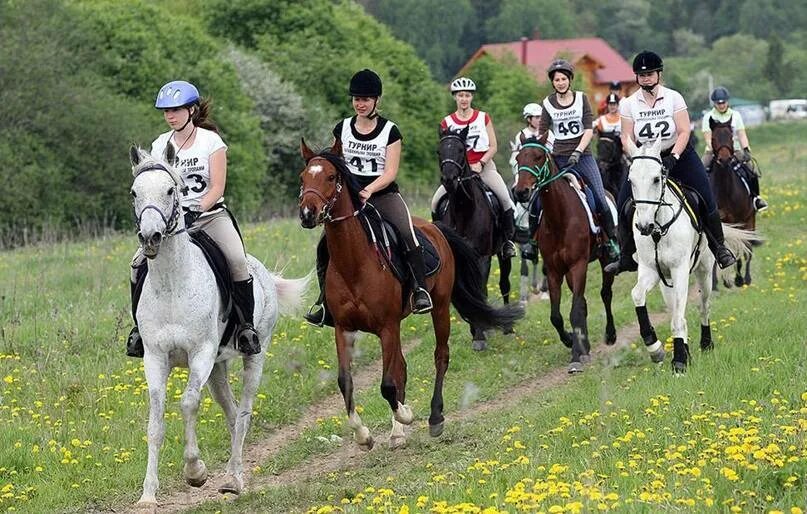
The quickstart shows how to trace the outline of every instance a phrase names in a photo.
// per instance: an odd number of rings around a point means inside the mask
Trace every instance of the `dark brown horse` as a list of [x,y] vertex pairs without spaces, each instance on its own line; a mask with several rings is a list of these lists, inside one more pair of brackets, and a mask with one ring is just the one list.
[[[546,146],[546,133],[538,139],[530,139],[522,147],[517,156],[518,176],[515,192],[518,202],[526,201],[531,193],[540,195],[542,215],[536,237],[547,275],[551,306],[550,318],[563,343],[572,350],[568,373],[582,372],[584,362],[589,360],[590,346],[587,323],[587,306],[585,295],[588,263],[598,257],[602,268],[607,264],[607,257],[601,254],[597,238],[591,234],[587,214],[571,185],[564,177],[566,170],[559,171]],[[616,335],[611,307],[614,274],[603,271],[603,280],[600,294],[605,307],[607,324],[605,334],[605,344],[615,344]],[[573,294],[570,317],[572,332],[566,332],[560,310],[561,288],[564,277]]]
[[[497,256],[500,270],[499,286],[504,304],[508,304],[511,287],[510,278],[512,267],[512,259],[503,256],[501,249],[505,241],[501,231],[497,229],[496,216],[486,197],[485,187],[479,175],[471,170],[467,160],[465,141],[468,133],[468,127],[457,132],[441,129],[438,147],[438,153],[442,184],[446,190],[448,208],[441,221],[454,229],[471,244],[481,257],[480,263],[485,284],[488,282],[493,254]],[[485,331],[480,327],[471,325],[472,343],[473,350],[484,350],[487,346]]]
[[626,179],[627,169],[624,162],[622,144],[619,135],[613,132],[606,132],[600,134],[597,141],[597,164],[601,174],[604,188],[615,197],[618,195],[622,182]]
[[[720,215],[721,221],[749,231],[755,230],[756,222],[756,212],[748,186],[740,177],[738,173],[746,164],[737,159],[734,152],[733,133],[730,121],[723,123],[710,119],[711,135],[711,143],[714,155],[709,174],[711,187],[714,193]],[[750,265],[753,254],[749,252],[747,260],[738,258],[736,265],[735,285],[739,287],[751,283],[751,276]],[[724,282],[727,287],[732,285],[728,282]],[[746,270],[743,276],[743,264]]]
[[[355,410],[351,372],[352,346],[358,331],[375,334],[380,338],[383,363],[381,393],[393,411],[390,446],[397,447],[407,442],[403,427],[413,422],[413,412],[405,403],[406,365],[401,349],[400,323],[410,312],[409,302],[404,302],[401,282],[381,263],[379,254],[369,241],[362,224],[364,206],[358,195],[360,188],[344,163],[338,139],[332,150],[315,154],[302,141],[301,152],[306,164],[301,173],[300,217],[302,226],[310,229],[323,222],[330,259],[326,274],[325,289],[327,305],[333,317],[339,370],[338,380],[356,442],[365,450],[373,447],[373,438]],[[489,328],[509,329],[524,313],[516,304],[495,310],[484,301],[482,291],[483,285],[476,252],[453,230],[414,217],[413,223],[432,243],[440,257],[440,267],[427,281],[434,308],[431,313],[436,340],[434,357],[436,374],[429,421],[431,436],[442,434],[444,421],[442,387],[449,360],[450,303],[466,321]]]

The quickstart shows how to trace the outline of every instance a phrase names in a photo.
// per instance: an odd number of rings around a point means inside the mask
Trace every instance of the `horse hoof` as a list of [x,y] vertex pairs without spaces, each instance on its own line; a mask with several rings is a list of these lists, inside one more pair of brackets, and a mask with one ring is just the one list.
[[568,374],[575,374],[582,373],[584,369],[583,363],[579,362],[573,362],[568,365],[568,369],[567,370]]
[[548,293],[546,292],[541,292],[539,296],[539,300],[549,300],[550,298]]
[[199,460],[195,472],[189,469],[188,465],[185,466],[184,472],[186,483],[193,487],[201,487],[206,483],[208,476],[206,466],[202,460]]
[[402,424],[406,425],[410,425],[413,421],[414,417],[412,409],[407,405],[402,404],[398,403],[398,409],[394,413],[395,420]]
[[616,332],[612,332],[610,333],[606,333],[605,338],[605,344],[609,346],[610,346],[614,345],[617,341],[617,337]]
[[519,303],[520,307],[526,309],[528,303],[527,299],[523,299],[520,299]]
[[156,502],[146,501],[139,501],[134,507],[134,511],[145,514],[156,514],[158,510]]
[[515,332],[514,328],[510,327],[503,330],[503,332],[504,335],[511,335],[515,334]]
[[741,287],[744,285],[744,281],[742,277],[735,277],[735,286],[737,287]]
[[227,474],[224,481],[218,488],[218,492],[222,494],[231,494],[240,495],[243,489],[243,481],[231,474]]
[[472,343],[472,349],[475,351],[483,351],[487,349],[487,342],[483,340],[474,340]]
[[374,442],[373,438],[368,436],[367,440],[363,442],[358,442],[358,445],[361,450],[366,451],[371,451],[374,446]]
[[714,345],[713,341],[709,340],[710,341],[703,341],[700,343],[700,347],[702,352],[709,352],[713,350],[714,349]]
[[673,361],[672,364],[673,373],[677,375],[680,375],[686,373],[687,368],[687,364],[684,362]]
[[405,448],[407,444],[407,440],[406,437],[399,436],[397,437],[391,437],[389,443],[389,449],[393,450]]
[[661,347],[657,350],[649,353],[650,358],[653,363],[663,363],[666,353],[663,347]]
[[439,422],[439,423],[432,425],[429,426],[429,433],[431,437],[438,437],[443,433],[444,427],[444,422]]

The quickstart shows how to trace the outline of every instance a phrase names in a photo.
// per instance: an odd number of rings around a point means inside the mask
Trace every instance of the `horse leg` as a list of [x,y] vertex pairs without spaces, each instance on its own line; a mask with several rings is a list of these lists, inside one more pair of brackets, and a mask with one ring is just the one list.
[[561,293],[561,277],[553,271],[547,277],[551,308],[550,316],[550,320],[553,326],[557,331],[562,342],[567,348],[572,348],[572,337],[570,333],[565,331],[563,319],[560,309]]
[[744,284],[746,285],[750,285],[752,280],[751,277],[750,265],[753,257],[753,253],[749,251],[747,258],[745,267],[745,271]]
[[[471,332],[473,337],[472,346],[473,350],[478,351],[484,351],[487,347],[487,342],[485,333],[483,329],[472,325],[471,328]],[[483,295],[483,298],[487,299],[488,295],[487,285],[488,283],[491,265],[491,256],[487,256],[482,258]]]
[[149,394],[149,417],[147,433],[148,449],[148,457],[145,477],[143,484],[143,491],[137,505],[142,510],[156,511],[157,506],[156,495],[159,486],[158,471],[158,464],[159,452],[164,439],[165,428],[164,423],[166,388],[167,379],[170,371],[167,355],[163,354],[156,355],[147,349],[144,356],[144,368]]
[[519,300],[522,306],[526,308],[529,298],[530,274],[529,260],[522,258],[520,268],[520,295]]
[[201,343],[200,350],[189,358],[189,371],[188,382],[180,401],[180,407],[182,412],[185,430],[185,442],[183,474],[187,483],[194,487],[200,487],[206,482],[208,475],[205,463],[200,457],[196,431],[196,424],[202,389],[209,377],[215,360],[215,354],[218,341],[210,340]]
[[742,263],[743,259],[739,257],[736,260],[736,268],[735,266],[736,271],[734,283],[736,287],[741,287],[744,283],[742,272]]
[[612,289],[615,277],[615,273],[606,273],[604,270],[604,261],[600,261],[602,273],[602,282],[600,294],[605,310],[606,315],[605,344],[612,345],[616,343],[616,332],[612,309],[612,301],[613,293]]
[[687,265],[683,265],[671,270],[672,287],[662,286],[662,293],[671,315],[671,327],[673,338],[673,354],[672,365],[674,373],[685,373],[689,359],[688,336],[688,330],[686,318],[686,308],[688,293],[689,270]]
[[389,443],[391,449],[404,447],[406,443],[406,435],[403,427],[412,423],[413,415],[411,408],[405,404],[405,391],[407,379],[406,363],[402,351],[400,341],[400,324],[396,322],[393,326],[384,328],[380,334],[382,350],[382,379],[380,388],[382,396],[387,400],[393,412],[392,421],[392,428]]
[[222,493],[240,494],[244,486],[243,451],[246,435],[250,427],[255,395],[260,385],[266,353],[261,352],[253,355],[243,357],[243,387],[237,413],[233,438],[231,448],[231,454],[226,469],[225,478],[218,490]]
[[510,274],[512,270],[512,258],[504,258],[500,255],[497,255],[500,269],[499,287],[503,302],[505,305],[509,304],[510,295],[511,289]]
[[[233,462],[233,455],[237,446],[236,431],[236,423],[238,412],[238,407],[228,380],[228,363],[225,361],[214,364],[208,382],[208,388],[212,396],[221,407],[224,412],[231,439],[231,456],[230,461]],[[227,478],[227,482],[218,487],[219,492],[224,493],[230,492],[237,494],[242,490],[239,486]],[[230,466],[228,463],[226,474],[231,475]]]
[[436,372],[434,390],[431,402],[431,411],[429,419],[429,432],[432,437],[437,437],[443,432],[444,424],[443,407],[444,409],[443,394],[444,379],[449,363],[449,348],[450,322],[449,299],[447,299],[435,307],[432,312],[432,317],[436,342],[434,357],[435,368]]
[[571,374],[583,372],[583,365],[590,360],[589,354],[590,344],[588,340],[587,321],[587,306],[585,296],[586,274],[587,262],[573,266],[567,275],[567,281],[572,293],[572,303],[570,315],[570,321],[572,328],[572,339],[571,360],[567,370]]
[[645,344],[652,362],[657,363],[663,362],[665,355],[665,351],[663,345],[658,339],[649,318],[646,306],[646,299],[647,293],[659,282],[659,277],[655,272],[644,267],[640,266],[638,270],[638,275],[637,282],[631,292],[640,329],[640,334]]
[[351,371],[351,367],[353,344],[357,332],[348,332],[338,325],[335,329],[335,337],[339,370],[338,375],[338,384],[344,400],[348,417],[348,424],[353,431],[355,440],[362,450],[368,450],[372,449],[374,442],[367,427],[363,423],[355,409],[353,394],[353,383]]
[[713,349],[714,345],[711,335],[710,324],[710,315],[711,289],[712,281],[710,275],[712,268],[711,264],[707,265],[699,265],[695,270],[696,280],[700,290],[700,323],[701,327],[700,340],[700,347],[702,351],[709,351]]

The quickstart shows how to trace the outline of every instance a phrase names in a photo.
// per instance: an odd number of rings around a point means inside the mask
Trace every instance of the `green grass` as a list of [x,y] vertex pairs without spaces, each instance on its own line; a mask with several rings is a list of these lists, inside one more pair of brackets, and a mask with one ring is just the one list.
[[[247,495],[225,509],[245,512],[298,510],[338,503],[342,497],[354,498],[368,487],[395,489],[378,501],[418,510],[417,497],[427,495],[426,508],[443,499],[449,506],[467,502],[515,511],[503,498],[524,478],[548,481],[543,465],[560,464],[570,466],[557,479],[594,485],[617,493],[621,507],[638,512],[657,509],[641,502],[626,503],[648,475],[617,476],[615,462],[629,462],[631,449],[610,447],[630,426],[655,430],[636,450],[647,457],[685,438],[687,417],[702,411],[754,413],[747,402],[764,403],[760,433],[782,438],[801,459],[782,468],[743,472],[739,483],[723,484],[718,467],[710,465],[700,471],[711,480],[714,500],[752,501],[741,491],[758,490],[758,501],[769,493],[775,498],[765,505],[787,507],[804,504],[805,429],[786,439],[774,425],[802,416],[800,394],[805,391],[804,316],[797,306],[803,301],[806,275],[803,247],[806,155],[798,145],[807,125],[772,125],[750,133],[753,148],[766,173],[761,183],[773,206],[759,222],[768,243],[757,250],[754,285],[744,291],[723,292],[714,302],[713,321],[718,348],[712,357],[699,358],[687,377],[673,381],[667,372],[653,373],[640,349],[621,353],[618,368],[595,368],[567,386],[526,399],[515,408],[463,423],[451,423],[460,410],[491,398],[522,381],[563,365],[569,358],[548,321],[548,303],[532,303],[516,337],[494,336],[488,353],[471,352],[467,328],[457,321],[452,326],[452,359],[446,385],[446,434],[431,441],[421,427],[414,432],[409,449],[393,453],[381,447],[363,459],[361,468],[293,487]],[[136,243],[132,234],[97,240],[0,252],[0,458],[0,508],[27,512],[78,511],[136,501],[145,469],[147,398],[140,362],[123,357],[124,339],[129,330],[128,261]],[[283,318],[277,327],[250,435],[252,441],[298,418],[307,406],[336,390],[332,331],[309,328],[297,319]],[[316,231],[303,231],[295,220],[277,220],[245,228],[249,251],[273,268],[276,262],[286,276],[302,276],[312,268]],[[409,354],[409,398],[422,428],[431,392],[433,338],[428,317],[410,317],[403,329],[404,337],[424,340]],[[183,428],[177,399],[186,379],[181,369],[172,375],[167,408],[167,434],[160,461],[161,492],[180,485]],[[263,472],[279,472],[329,452],[315,437],[338,433],[351,445],[342,416],[311,426],[271,461],[262,464]],[[198,427],[203,456],[211,468],[220,468],[227,457],[228,439],[221,412],[206,393]],[[356,396],[374,436],[389,431],[389,410],[375,386]],[[588,297],[590,332],[598,344],[604,328],[597,271],[592,266]],[[618,327],[635,319],[629,295],[633,277],[620,277],[615,288],[614,309]],[[522,454],[531,462],[501,469],[489,464],[491,476],[467,470],[476,460],[509,463]],[[379,357],[377,339],[368,336],[359,343],[361,364]],[[655,417],[644,414],[652,397],[669,396],[670,404]],[[679,487],[668,481],[678,500],[697,496],[689,481]],[[796,415],[774,410],[773,398],[785,398]],[[570,418],[572,425],[548,436],[562,415]],[[719,441],[717,429],[706,422],[698,430]],[[502,439],[516,423],[522,429],[507,442]],[[780,491],[788,476],[798,477],[793,487]],[[660,296],[653,294],[650,310],[660,310]],[[592,454],[602,443],[610,446],[595,459]],[[656,327],[660,337],[670,334],[667,324]],[[353,509],[363,511],[377,491]],[[688,321],[698,331],[694,306]],[[200,511],[222,510],[214,503]],[[568,291],[562,312],[568,317]],[[581,475],[595,469],[595,478]],[[515,438],[526,448],[513,447]],[[670,500],[661,507],[674,509]]]

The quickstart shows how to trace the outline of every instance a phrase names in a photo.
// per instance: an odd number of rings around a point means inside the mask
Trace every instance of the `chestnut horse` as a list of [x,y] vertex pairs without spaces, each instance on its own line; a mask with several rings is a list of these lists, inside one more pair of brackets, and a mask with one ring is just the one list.
[[[338,139],[331,150],[316,154],[302,141],[301,152],[306,164],[301,174],[300,216],[302,227],[310,229],[322,223],[330,256],[324,287],[327,305],[333,317],[339,373],[338,380],[356,442],[366,451],[373,447],[373,439],[355,409],[351,371],[352,347],[358,331],[375,334],[380,338],[383,364],[381,392],[393,411],[390,445],[393,449],[406,443],[403,426],[413,423],[413,412],[405,402],[406,364],[401,348],[400,323],[410,312],[409,302],[404,301],[401,282],[381,263],[379,254],[371,244],[362,225],[364,205],[358,195],[360,188],[343,161],[341,143]],[[495,309],[484,301],[482,275],[478,264],[479,256],[457,233],[445,226],[432,224],[414,217],[413,225],[427,237],[436,249],[440,259],[439,269],[426,280],[434,307],[431,314],[436,340],[434,356],[436,375],[429,419],[430,434],[435,437],[442,433],[444,422],[442,388],[449,361],[450,307],[452,303],[462,318],[471,323],[488,328],[509,329],[525,313],[517,304]]]
[[[589,360],[590,346],[587,323],[587,306],[585,296],[588,263],[598,258],[603,269],[607,262],[607,257],[600,252],[597,239],[591,232],[587,215],[578,196],[565,176],[569,168],[559,171],[546,145],[546,133],[539,138],[527,140],[517,155],[518,179],[515,188],[516,199],[520,202],[526,201],[531,193],[540,195],[542,214],[536,238],[545,266],[551,305],[551,321],[564,344],[572,350],[568,373],[577,373],[583,371],[583,364]],[[611,307],[614,274],[603,271],[603,279],[600,294],[605,307],[606,319],[605,343],[610,345],[616,343],[616,334]],[[572,293],[572,304],[570,316],[572,332],[566,332],[560,309],[561,287],[564,276]]]
[[[714,155],[709,174],[711,186],[717,203],[720,216],[722,222],[749,231],[754,231],[756,226],[756,212],[748,187],[739,176],[740,167],[745,166],[734,154],[733,133],[730,121],[722,123],[710,119],[711,133],[711,142]],[[739,287],[751,283],[750,265],[753,254],[748,251],[746,259],[737,258],[735,279],[734,284]],[[731,283],[724,280],[725,286],[730,287]],[[743,262],[745,266],[744,277],[742,272]],[[756,240],[753,244],[760,243]],[[717,281],[715,276],[715,287]]]

